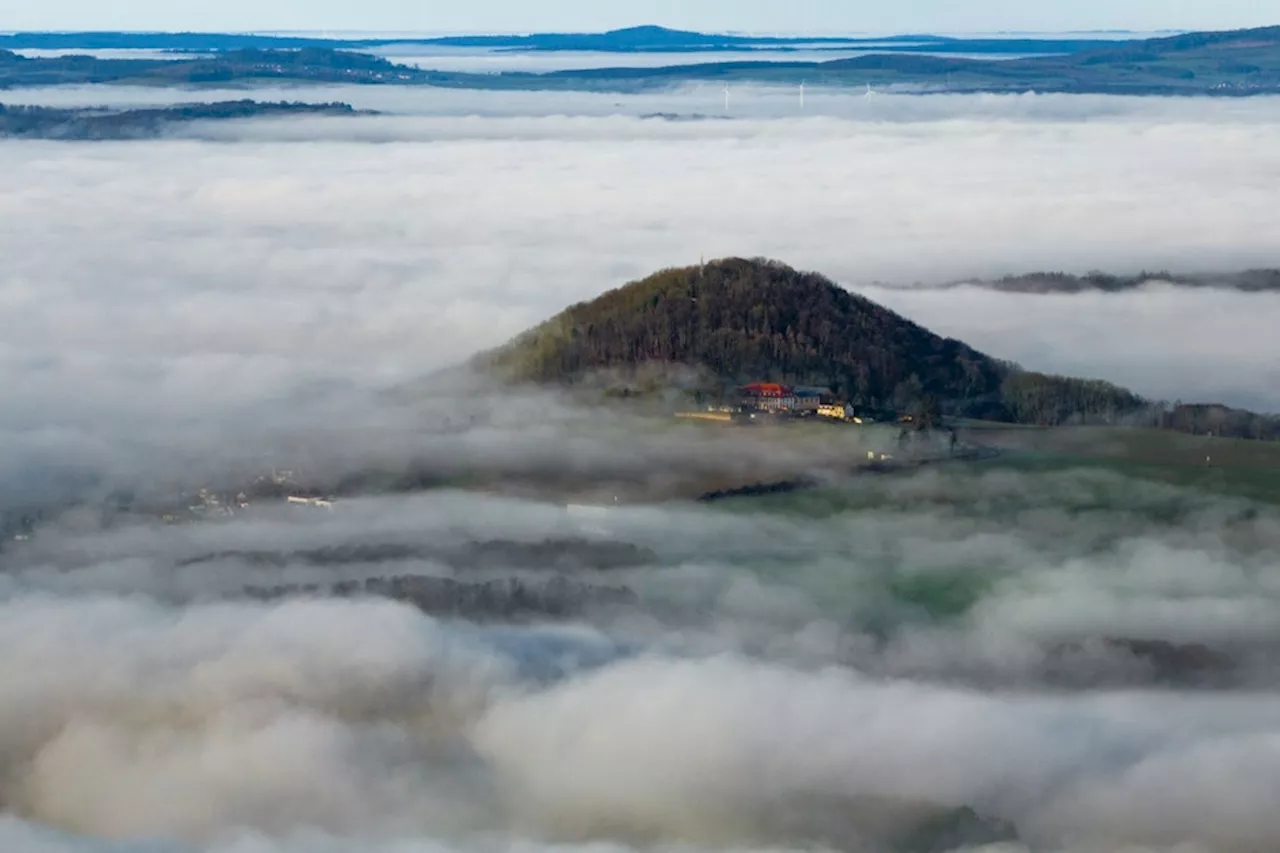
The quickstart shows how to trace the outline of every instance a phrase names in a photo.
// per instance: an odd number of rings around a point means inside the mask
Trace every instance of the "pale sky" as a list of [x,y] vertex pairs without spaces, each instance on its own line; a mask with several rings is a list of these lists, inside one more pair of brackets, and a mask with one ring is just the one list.
[[1220,29],[1280,24],[1280,0],[874,0],[506,0],[193,0],[0,0],[0,30],[212,30],[235,31],[296,30],[454,32],[593,31],[643,24],[712,31],[835,33],[839,32],[986,32],[998,30],[1053,31],[1092,29]]

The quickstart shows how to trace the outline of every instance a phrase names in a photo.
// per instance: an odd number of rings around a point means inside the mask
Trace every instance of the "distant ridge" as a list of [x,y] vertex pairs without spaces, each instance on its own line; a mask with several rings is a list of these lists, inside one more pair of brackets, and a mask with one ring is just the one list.
[[996,279],[968,279],[935,286],[916,286],[922,289],[949,289],[959,287],[976,287],[1009,292],[1038,294],[1077,293],[1092,291],[1114,293],[1138,289],[1150,285],[1170,285],[1182,287],[1230,289],[1246,292],[1280,292],[1280,268],[1258,268],[1229,273],[1199,273],[1181,274],[1164,271],[1155,272],[1145,271],[1132,275],[1117,275],[1099,272],[1078,275],[1061,272],[1040,272],[1006,276]]
[[[300,34],[278,35],[241,33],[147,32],[30,32],[0,33],[0,49],[82,50],[143,49],[178,51],[223,51],[249,48],[270,49],[292,49],[311,47],[342,49],[370,49],[395,45],[408,45],[535,50],[585,50],[611,52],[651,50],[671,51],[794,47],[800,45],[856,46],[900,42],[925,42],[946,50],[947,45],[975,41],[955,37],[917,34],[876,37],[835,36],[760,36],[680,30],[650,24],[615,29],[600,33],[540,33],[489,35],[483,34],[428,37],[405,37],[333,38]],[[1084,49],[1104,42],[1098,40],[1043,38],[979,40],[985,42],[1043,43],[1046,48]]]
[[[421,85],[473,89],[639,92],[701,81],[860,88],[869,84],[899,92],[1065,93],[1238,96],[1280,93],[1280,26],[1220,32],[1189,33],[1128,41],[1076,39],[962,39],[930,36],[916,44],[897,39],[797,38],[712,35],[647,26],[594,34],[536,34],[524,36],[461,36],[430,39],[329,39],[221,34],[14,34],[0,37],[0,87],[97,83],[195,85],[288,81],[377,85]],[[544,72],[469,73],[431,70],[393,63],[367,53],[394,43],[493,50],[699,53],[705,51],[869,50],[869,54],[829,61],[743,61],[678,64],[659,67],[615,67]],[[211,54],[187,59],[96,59],[85,56],[24,58],[11,51],[32,48],[66,50],[127,48]]]
[[272,117],[373,115],[372,111],[358,111],[347,103],[262,102],[246,100],[185,104],[162,107],[129,109],[91,108],[60,108],[29,106],[10,106],[0,103],[0,138],[48,139],[74,141],[153,139],[181,124]]

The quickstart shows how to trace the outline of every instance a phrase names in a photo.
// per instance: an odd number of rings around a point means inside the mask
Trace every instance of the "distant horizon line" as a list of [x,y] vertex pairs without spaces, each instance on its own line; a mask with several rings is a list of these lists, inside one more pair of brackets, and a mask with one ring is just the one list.
[[602,30],[398,30],[331,28],[309,29],[81,29],[69,28],[0,30],[0,36],[39,35],[206,35],[306,37],[339,40],[351,37],[383,38],[508,37],[556,35],[594,36],[650,27],[705,36],[723,36],[753,38],[787,38],[794,39],[855,38],[860,39],[917,36],[976,38],[1025,37],[1170,35],[1213,30],[1197,30],[1182,28],[1141,29],[1107,28],[1051,30],[1004,30],[822,31],[685,30],[648,23]]

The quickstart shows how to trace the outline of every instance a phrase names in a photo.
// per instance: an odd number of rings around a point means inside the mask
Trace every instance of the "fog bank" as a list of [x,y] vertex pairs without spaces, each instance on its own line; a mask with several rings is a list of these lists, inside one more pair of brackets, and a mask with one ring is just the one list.
[[[7,387],[75,385],[133,405],[188,409],[198,399],[277,398],[290,386],[338,381],[364,386],[418,376],[500,342],[567,305],[662,267],[722,256],[772,256],[861,290],[875,283],[938,282],[1032,270],[1235,269],[1276,263],[1272,236],[1277,228],[1267,175],[1280,176],[1273,101],[1116,103],[1101,99],[935,99],[885,98],[892,106],[857,105],[899,120],[814,117],[692,122],[600,115],[515,117],[516,112],[591,102],[592,97],[423,92],[379,94],[390,99],[420,98],[423,110],[475,109],[479,114],[234,123],[192,131],[240,142],[231,146],[199,140],[112,144],[5,143],[0,149],[6,230],[2,364]],[[925,323],[1031,367],[1130,382],[1145,394],[1280,408],[1270,335],[1230,334],[1228,362],[1222,330],[1266,325],[1276,314],[1275,298],[1197,294],[988,302],[964,290],[926,297],[874,294]],[[80,406],[111,406],[90,394]]]
[[[734,120],[641,119],[645,111],[714,112],[718,90],[625,97],[387,90],[352,93],[397,116],[203,125],[154,143],[0,143],[0,386],[0,511],[37,504],[58,510],[3,531],[0,570],[0,848],[23,853],[772,853],[784,851],[1052,853],[1253,853],[1279,846],[1278,511],[1230,484],[1013,458],[882,476],[856,475],[851,462],[893,448],[894,432],[852,429],[822,441],[762,430],[710,431],[582,405],[557,392],[511,392],[468,375],[432,375],[579,301],[662,267],[722,256],[769,256],[828,275],[924,324],[1030,368],[1107,378],[1168,399],[1206,399],[1280,410],[1279,295],[1155,287],[1117,295],[1038,296],[883,287],[1036,270],[1234,269],[1275,263],[1278,101],[862,97],[813,92],[814,116],[791,116],[796,92],[738,92]],[[815,491],[719,504],[625,499],[710,474],[819,476]],[[618,600],[512,615],[495,593],[545,585],[624,588]],[[365,581],[433,581],[481,605],[473,612],[366,593]],[[290,506],[283,496],[308,477],[333,505]],[[103,104],[95,89],[24,95]],[[188,94],[119,89],[111,97],[156,102]]]

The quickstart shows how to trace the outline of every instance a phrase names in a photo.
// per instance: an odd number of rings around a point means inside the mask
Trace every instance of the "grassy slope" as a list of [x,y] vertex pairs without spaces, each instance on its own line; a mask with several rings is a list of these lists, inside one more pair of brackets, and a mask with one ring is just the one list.
[[1052,429],[1012,428],[1004,424],[992,424],[982,427],[967,427],[960,430],[962,438],[1012,451],[1021,450],[1045,454],[1097,459],[1119,459],[1173,467],[1255,468],[1260,466],[1280,467],[1280,443],[1240,439],[1190,435],[1167,430],[1111,427],[1065,427]]
[[1000,448],[1005,453],[992,464],[1030,471],[1085,467],[1103,468],[1134,477],[1280,504],[1280,443],[1239,439],[1189,435],[1165,430],[1109,427],[1017,428],[994,424],[982,427],[961,429],[962,440]]

